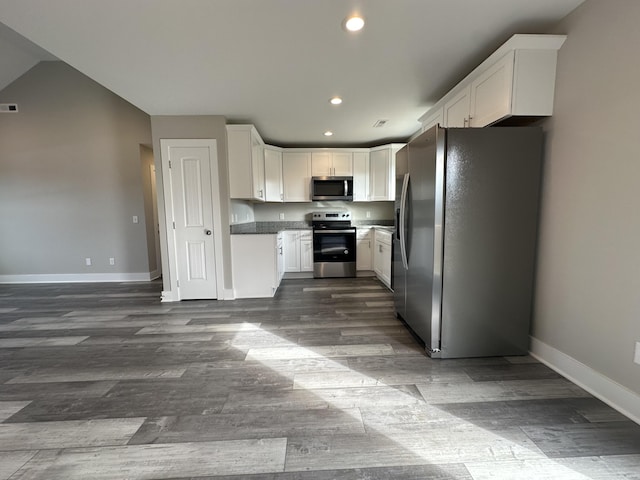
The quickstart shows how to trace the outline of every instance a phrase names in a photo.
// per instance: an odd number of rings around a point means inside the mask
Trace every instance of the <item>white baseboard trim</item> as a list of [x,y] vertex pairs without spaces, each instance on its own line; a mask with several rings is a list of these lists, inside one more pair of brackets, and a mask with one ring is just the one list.
[[156,269],[157,270],[154,270],[149,273],[150,279],[151,280],[155,280],[161,277],[162,274],[160,270]]
[[177,292],[169,290],[163,290],[161,293],[161,301],[162,303],[167,302],[175,302],[180,301],[179,297]]
[[234,300],[235,298],[235,294],[233,289],[226,289],[226,288],[222,290],[222,292],[224,297],[220,300]]
[[637,394],[586,365],[543,342],[531,336],[531,349],[530,354],[537,359],[559,373],[640,425],[640,395]]
[[85,283],[108,282],[141,282],[153,280],[152,273],[143,272],[141,273],[102,273],[80,274],[36,274],[14,275],[0,275],[0,284],[17,284],[40,283]]

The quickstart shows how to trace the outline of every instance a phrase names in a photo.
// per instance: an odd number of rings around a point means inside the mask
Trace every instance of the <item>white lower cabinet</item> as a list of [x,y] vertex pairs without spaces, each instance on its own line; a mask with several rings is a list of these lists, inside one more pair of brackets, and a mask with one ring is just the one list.
[[374,269],[376,275],[387,287],[391,288],[391,274],[392,252],[392,233],[384,230],[376,229],[374,236],[374,251],[373,255]]
[[285,272],[289,273],[308,272],[313,272],[313,251],[312,232],[309,230],[287,230],[283,232],[284,238],[284,244]]
[[282,251],[279,247],[278,234],[242,234],[240,235],[231,235],[231,255],[234,292],[235,298],[248,298],[273,297],[281,281],[280,266],[284,264],[281,255]]
[[301,263],[300,268],[301,272],[313,272],[313,246],[312,231],[304,231],[301,235],[300,243],[300,247]]
[[284,273],[285,258],[284,255],[284,239],[283,232],[279,232],[277,235],[276,246],[276,255],[277,259],[276,263],[277,267],[277,283],[279,287],[279,285],[283,277]]
[[356,236],[356,271],[369,271],[373,270],[372,260],[373,244],[373,230],[370,228],[358,228]]

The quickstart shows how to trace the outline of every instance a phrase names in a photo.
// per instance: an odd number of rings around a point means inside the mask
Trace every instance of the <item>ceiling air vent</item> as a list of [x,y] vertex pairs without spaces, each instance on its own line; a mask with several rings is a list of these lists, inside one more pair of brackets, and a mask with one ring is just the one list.
[[373,126],[375,128],[380,128],[385,126],[388,121],[389,120],[383,119],[376,121]]
[[0,104],[0,113],[14,113],[18,112],[18,105],[14,103],[6,103],[4,104]]

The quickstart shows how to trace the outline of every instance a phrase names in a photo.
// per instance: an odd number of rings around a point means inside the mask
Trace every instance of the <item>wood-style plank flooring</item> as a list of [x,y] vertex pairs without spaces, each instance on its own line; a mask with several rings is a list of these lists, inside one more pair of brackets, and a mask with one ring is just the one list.
[[431,360],[394,315],[391,294],[374,278],[285,280],[274,299],[159,303],[161,283],[103,284],[3,285],[0,294],[0,480],[203,479],[231,480],[534,479],[539,480],[640,479],[640,427],[530,357]]

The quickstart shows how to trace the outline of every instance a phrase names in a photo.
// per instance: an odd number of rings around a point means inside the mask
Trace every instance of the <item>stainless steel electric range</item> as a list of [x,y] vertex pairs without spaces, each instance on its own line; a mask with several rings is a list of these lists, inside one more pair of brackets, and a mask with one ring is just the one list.
[[312,214],[313,237],[314,278],[343,277],[356,277],[356,228],[351,225],[351,213],[347,211],[319,211]]

